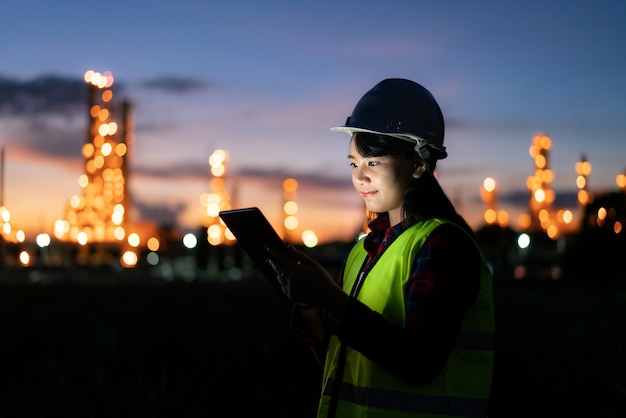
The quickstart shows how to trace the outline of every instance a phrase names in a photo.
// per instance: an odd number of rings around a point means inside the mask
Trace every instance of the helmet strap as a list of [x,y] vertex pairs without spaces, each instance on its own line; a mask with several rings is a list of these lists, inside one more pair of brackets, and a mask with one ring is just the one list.
[[416,145],[415,146],[415,150],[424,161],[426,161],[431,157],[431,153],[427,144],[423,142],[418,141]]

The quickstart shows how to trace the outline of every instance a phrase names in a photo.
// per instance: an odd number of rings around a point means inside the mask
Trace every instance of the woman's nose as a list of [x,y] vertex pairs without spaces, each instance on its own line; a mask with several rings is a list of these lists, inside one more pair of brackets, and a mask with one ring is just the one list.
[[356,182],[363,183],[368,181],[369,179],[366,172],[365,168],[361,166],[358,166],[353,172],[353,178]]

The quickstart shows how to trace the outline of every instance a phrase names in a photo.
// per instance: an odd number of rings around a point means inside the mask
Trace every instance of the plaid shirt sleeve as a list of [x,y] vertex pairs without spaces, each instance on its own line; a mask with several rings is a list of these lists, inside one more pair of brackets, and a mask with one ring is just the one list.
[[[405,289],[405,326],[400,328],[356,299],[351,299],[343,319],[336,329],[337,334],[342,341],[357,350],[370,359],[417,383],[427,383],[437,375],[444,365],[457,337],[465,313],[477,296],[480,283],[481,258],[474,243],[465,232],[453,225],[445,224],[435,229],[414,260],[411,274]],[[384,243],[380,242],[378,251],[382,251]]]

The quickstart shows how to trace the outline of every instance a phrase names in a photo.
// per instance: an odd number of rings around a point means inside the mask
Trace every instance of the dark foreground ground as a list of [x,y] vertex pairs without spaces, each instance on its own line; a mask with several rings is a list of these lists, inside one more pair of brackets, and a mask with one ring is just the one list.
[[[0,418],[41,417],[314,417],[320,373],[303,344],[289,333],[290,305],[265,286],[222,285],[205,283],[117,285],[39,284],[0,286]],[[495,293],[497,316],[497,353],[492,417],[626,417],[626,292],[623,286],[598,287],[549,282],[496,282]]]

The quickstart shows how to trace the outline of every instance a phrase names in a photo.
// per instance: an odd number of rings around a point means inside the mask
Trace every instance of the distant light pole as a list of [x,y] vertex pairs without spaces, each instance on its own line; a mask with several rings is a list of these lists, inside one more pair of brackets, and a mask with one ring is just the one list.
[[207,240],[209,244],[215,246],[223,244],[232,244],[236,240],[219,217],[219,212],[225,210],[231,209],[230,196],[226,189],[226,184],[225,179],[229,157],[228,152],[218,149],[213,152],[208,160],[212,177],[210,181],[210,192],[202,194],[200,198],[201,204],[203,208],[202,220],[207,232]]
[[592,170],[592,166],[583,153],[580,161],[576,162],[575,166],[575,170],[577,174],[576,182],[577,188],[578,186],[577,198],[579,205],[579,211],[583,217],[585,213],[585,208],[593,199],[593,198],[588,189],[588,178]]
[[527,186],[530,192],[529,206],[530,212],[530,219],[529,228],[536,230],[544,230],[552,238],[556,238],[559,233],[551,208],[555,198],[555,192],[548,187],[554,179],[554,173],[549,167],[549,152],[552,146],[552,142],[550,137],[540,133],[534,136],[532,144],[529,150],[529,154],[533,158],[535,167],[535,174],[527,178]]
[[481,190],[481,198],[485,204],[485,208],[483,216],[485,222],[489,225],[493,224],[497,222],[496,199],[496,183],[494,179],[488,176],[483,182],[483,186]]
[[283,225],[285,233],[284,241],[288,242],[295,243],[295,231],[299,224],[298,217],[297,219],[298,206],[295,201],[297,194],[298,183],[296,179],[292,178],[287,178],[282,182],[283,194]]

